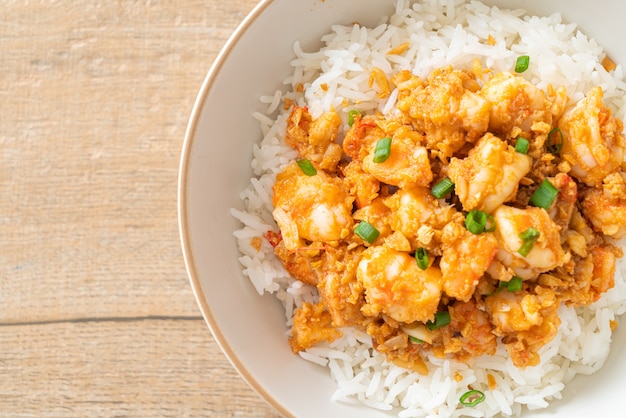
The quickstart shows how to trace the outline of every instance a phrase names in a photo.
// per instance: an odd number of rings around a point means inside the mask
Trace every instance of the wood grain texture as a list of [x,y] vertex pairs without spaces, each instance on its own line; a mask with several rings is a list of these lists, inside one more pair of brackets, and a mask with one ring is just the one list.
[[209,416],[273,417],[278,415],[242,381],[218,349],[200,315],[187,279],[179,241],[176,207],[178,165],[185,128],[195,97],[209,66],[238,23],[257,4],[255,0],[206,1],[202,0],[69,0],[3,1],[0,23],[0,229],[0,416],[72,417],[77,416]]
[[214,360],[222,355],[204,328],[203,320],[139,320],[53,323],[35,325],[0,327],[0,339],[15,349],[10,352],[3,351],[0,405],[4,416],[72,417],[110,417],[117,416],[170,417],[212,416],[233,417],[276,417],[232,370],[229,364]]

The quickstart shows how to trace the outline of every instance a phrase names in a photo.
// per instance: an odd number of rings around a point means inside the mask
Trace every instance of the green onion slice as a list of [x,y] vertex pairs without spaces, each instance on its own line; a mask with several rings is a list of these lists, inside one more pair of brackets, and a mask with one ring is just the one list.
[[478,390],[470,390],[462,395],[460,398],[460,403],[464,406],[474,407],[479,404],[485,400],[485,394]]
[[369,223],[365,221],[361,221],[356,227],[354,231],[356,235],[357,235],[367,242],[371,244],[377,239],[380,233],[374,226]]
[[[562,132],[558,127],[554,127],[548,134],[547,139],[547,145],[546,147],[549,152],[554,155],[558,155],[562,148],[564,140]],[[553,144],[552,138],[556,132],[560,137],[560,142],[554,142]]]
[[449,324],[450,322],[450,313],[447,311],[443,311],[435,314],[435,318],[434,321],[428,321],[427,324],[426,324],[429,330],[434,330],[440,328]]
[[316,169],[313,165],[310,160],[306,159],[300,159],[296,160],[297,164],[303,172],[305,174],[308,176],[313,176],[317,174],[317,170]]
[[466,215],[465,224],[467,230],[474,234],[479,234],[485,232],[493,232],[495,229],[495,221],[493,216],[479,210],[472,210]]
[[428,252],[423,247],[419,247],[421,248],[418,248],[415,254],[415,258],[417,262],[418,267],[423,270],[425,270],[428,268],[429,260]]
[[515,68],[515,72],[517,73],[521,73],[527,70],[529,66],[530,57],[527,55],[522,55],[524,56],[519,56],[516,61]]
[[391,142],[391,138],[387,137],[378,140],[376,145],[373,160],[376,163],[381,163],[385,161],[389,158],[390,152]]
[[361,115],[361,112],[359,110],[353,109],[348,112],[348,124],[351,128],[354,123],[355,119],[355,116],[360,115]]
[[431,191],[432,195],[439,199],[444,197],[454,189],[454,184],[450,178],[446,177],[438,182],[432,187]]
[[411,336],[409,336],[409,340],[414,343],[419,344],[424,344],[424,341],[415,337]]
[[537,239],[539,237],[540,233],[537,229],[533,227],[530,227],[518,235],[523,240]]
[[529,141],[521,136],[517,138],[515,145],[515,151],[522,154],[526,154],[528,153],[529,145]]
[[532,249],[534,245],[539,237],[540,233],[538,230],[533,227],[530,227],[518,235],[519,237],[523,241],[522,246],[518,249],[518,253],[524,257],[526,257]]
[[534,206],[542,208],[547,210],[552,204],[558,194],[558,190],[548,179],[544,179],[540,185],[531,196],[530,200],[530,204]]
[[516,292],[522,290],[523,284],[522,278],[515,276],[508,282],[506,282],[506,287],[509,292]]

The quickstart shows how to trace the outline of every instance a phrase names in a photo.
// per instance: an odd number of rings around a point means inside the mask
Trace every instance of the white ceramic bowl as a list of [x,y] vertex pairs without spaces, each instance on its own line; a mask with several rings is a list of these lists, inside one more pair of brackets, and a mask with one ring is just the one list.
[[[252,143],[260,139],[261,133],[251,113],[262,110],[258,97],[273,92],[290,72],[293,41],[300,40],[306,51],[316,46],[321,35],[328,31],[331,24],[358,21],[366,25],[378,22],[380,16],[393,10],[393,0],[263,0],[239,26],[211,68],[199,93],[189,124],[182,153],[179,183],[179,219],[183,250],[191,283],[201,310],[210,329],[226,355],[245,380],[284,416],[305,417],[383,417],[389,415],[364,407],[330,402],[335,386],[326,369],[311,364],[292,354],[285,338],[284,314],[278,301],[271,295],[259,296],[242,273],[237,259],[239,255],[232,233],[240,224],[230,216],[229,207],[242,207],[238,194],[249,182]],[[626,330],[617,329],[609,361],[601,371],[590,377],[578,377],[566,388],[563,400],[555,402],[544,412],[528,412],[527,417],[557,416],[562,417],[621,416],[621,398],[624,386],[622,377],[626,372],[626,360],[619,358],[626,350]],[[626,27],[623,22],[626,6],[622,0],[486,0],[485,3],[511,8],[522,7],[534,15],[561,12],[568,21],[579,23],[582,29],[605,47],[614,60],[626,65],[626,49],[621,42],[626,36]]]

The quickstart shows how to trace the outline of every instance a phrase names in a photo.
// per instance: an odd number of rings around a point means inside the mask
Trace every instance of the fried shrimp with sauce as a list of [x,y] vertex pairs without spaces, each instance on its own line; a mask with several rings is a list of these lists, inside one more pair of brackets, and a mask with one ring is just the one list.
[[320,302],[296,308],[290,343],[295,353],[342,336],[341,327],[355,327],[369,334],[373,347],[397,365],[425,374],[429,372],[424,358],[429,355],[468,361],[477,356],[494,354],[501,343],[517,367],[524,368],[540,363],[540,349],[555,337],[561,321],[558,314],[561,304],[581,306],[595,302],[614,285],[615,261],[624,254],[611,240],[626,236],[626,174],[622,171],[625,146],[622,123],[603,102],[600,86],[591,90],[578,103],[569,103],[564,88],[556,86],[544,91],[519,75],[443,67],[424,80],[404,70],[387,79],[379,69],[371,76],[385,98],[397,93],[396,107],[389,114],[353,112],[350,128],[343,131],[339,113],[332,111],[313,119],[306,108],[294,106],[288,118],[286,142],[300,154],[277,175],[273,190],[274,217],[280,230],[267,232],[277,256],[292,277],[317,288]]

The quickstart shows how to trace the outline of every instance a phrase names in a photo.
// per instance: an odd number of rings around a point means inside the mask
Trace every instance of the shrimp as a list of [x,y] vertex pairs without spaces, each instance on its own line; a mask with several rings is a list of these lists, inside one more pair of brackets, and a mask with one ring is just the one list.
[[531,159],[526,155],[515,152],[514,148],[490,133],[486,133],[477,143],[465,159],[452,158],[449,165],[448,175],[455,184],[455,191],[466,211],[477,209],[490,213],[502,204],[515,198],[520,180],[531,170]]
[[433,178],[428,153],[426,148],[416,143],[412,136],[398,135],[394,135],[391,140],[389,157],[384,161],[379,163],[374,161],[376,147],[376,143],[372,143],[369,147],[368,155],[363,158],[362,163],[363,170],[372,175],[381,182],[402,188],[414,186],[428,186]]
[[303,107],[294,106],[288,119],[285,140],[286,144],[297,150],[302,158],[308,159],[315,163],[321,168],[330,172],[333,172],[342,155],[342,149],[340,145],[335,142],[341,123],[341,119],[336,112],[328,112],[323,114],[318,118],[313,120],[307,108]]
[[512,138],[511,134],[520,130],[523,135],[528,138],[532,137],[533,125],[552,124],[552,104],[545,92],[532,84],[525,79],[507,72],[502,72],[495,75],[483,85],[480,91],[480,96],[490,103],[489,129],[507,139]]
[[410,323],[417,321],[423,322],[433,320],[438,308],[442,290],[441,277],[441,272],[438,267],[431,265],[425,270],[421,270],[417,265],[416,260],[409,253],[393,250],[383,246],[377,246],[366,249],[363,253],[357,269],[357,278],[364,288],[366,303],[362,308],[362,312],[367,316],[376,316],[383,313],[395,321]]
[[462,224],[451,222],[444,227],[442,237],[442,256],[440,260],[440,266],[443,282],[443,291],[449,296],[465,302],[470,300],[480,279],[490,266],[498,250],[498,243],[493,233],[484,233],[477,235],[470,233]]
[[[487,130],[489,122],[489,103],[477,93],[479,87],[475,75],[469,71],[452,69],[452,67],[446,67],[435,70],[431,73],[426,84],[411,82],[403,74],[400,80],[399,87],[401,91],[397,105],[398,109],[411,119],[417,130],[425,133],[428,147],[439,150],[445,157],[449,157],[455,152],[462,148],[467,142],[473,143]],[[404,86],[408,86],[408,90],[402,94]],[[414,88],[416,84],[421,87]]]
[[614,117],[611,111],[604,103],[602,90],[599,86],[590,90],[588,94],[573,107],[567,110],[557,124],[563,138],[561,157],[571,165],[571,175],[590,186],[598,186],[606,176],[618,169],[623,161],[625,142],[623,132],[623,122],[618,118]]
[[349,234],[353,225],[352,210],[353,199],[346,191],[341,180],[329,176],[323,170],[318,170],[316,175],[311,176],[305,175],[294,160],[282,172],[277,175],[273,190],[274,217],[280,228],[286,247],[290,251],[302,246],[302,239],[317,242],[333,242],[345,237]]
[[[515,274],[525,280],[537,277],[539,273],[551,270],[564,264],[570,258],[570,254],[565,254],[561,246],[559,228],[544,209],[533,207],[529,207],[525,209],[520,209],[503,205],[498,208],[493,215],[496,224],[495,235],[498,241],[499,249],[496,257],[498,261],[515,272]],[[519,236],[531,227],[539,232],[538,238],[526,256],[518,253],[524,241]]]
[[579,306],[585,306],[597,301],[602,294],[614,286],[614,276],[617,258],[623,256],[623,250],[609,245],[593,245],[586,256],[581,258],[576,258],[572,270],[568,272],[556,271],[544,274],[539,277],[538,284],[553,289],[559,293],[560,299],[568,304],[573,304]]
[[537,353],[538,349],[553,339],[557,332],[560,322],[557,312],[559,304],[554,291],[537,285],[532,291],[524,290],[513,292],[504,290],[492,296],[486,297],[484,301],[486,310],[493,324],[496,335],[502,336],[503,341],[515,365],[520,368],[538,364],[540,359]]
[[431,240],[434,229],[440,229],[453,218],[456,212],[454,208],[438,201],[427,188],[418,186],[412,188],[399,190],[391,196],[384,199],[384,203],[391,211],[389,218],[391,228],[402,233],[411,243],[413,251],[420,247],[432,247],[435,242]]
[[595,188],[590,190],[584,197],[581,205],[583,214],[591,223],[595,230],[602,232],[605,235],[618,239],[626,236],[626,195],[623,190],[626,186],[622,177],[619,175],[613,176],[611,175],[606,177],[602,188]]

